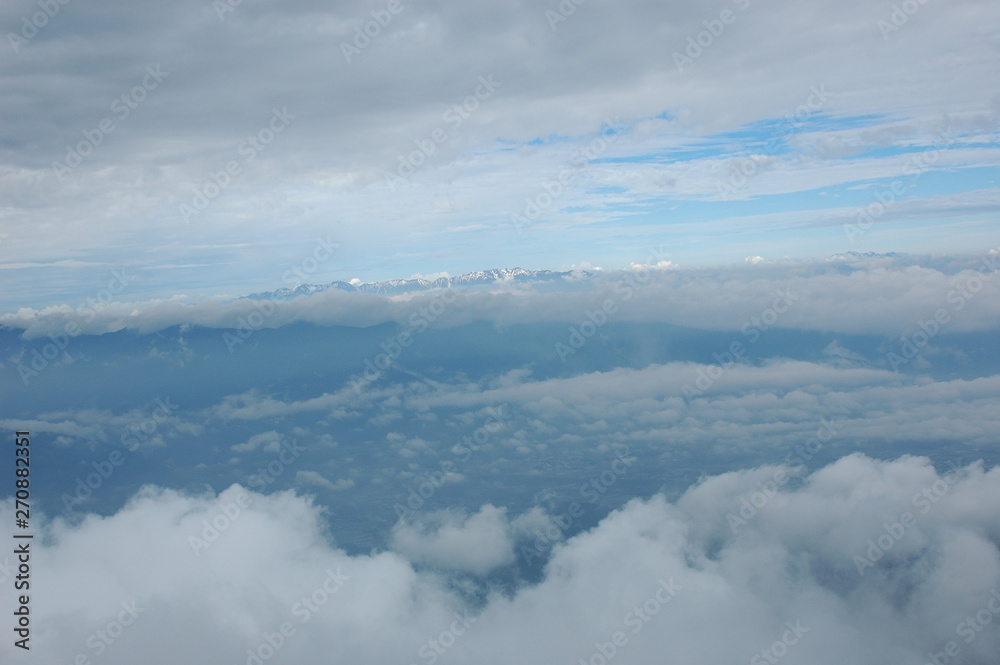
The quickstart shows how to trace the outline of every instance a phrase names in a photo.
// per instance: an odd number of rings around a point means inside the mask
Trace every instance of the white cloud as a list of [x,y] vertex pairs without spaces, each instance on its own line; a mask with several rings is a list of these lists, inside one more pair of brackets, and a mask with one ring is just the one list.
[[511,564],[514,560],[513,544],[508,529],[505,509],[486,504],[476,513],[469,516],[451,511],[441,511],[425,514],[418,513],[409,521],[399,521],[392,531],[392,548],[414,562],[435,567],[484,575],[499,567]]
[[[943,125],[963,134],[936,157],[935,170],[996,166],[996,101],[983,81],[996,80],[996,13],[978,0],[954,0],[946,8],[927,3],[889,40],[876,27],[893,9],[857,0],[812,3],[807,9],[764,3],[729,3],[739,19],[716,38],[704,31],[719,11],[690,0],[665,6],[645,1],[588,4],[553,31],[540,7],[500,2],[407,7],[350,63],[342,51],[377,10],[362,2],[240,5],[220,22],[209,4],[185,0],[170,4],[141,2],[121,7],[110,25],[96,8],[80,5],[80,20],[54,31],[51,25],[0,66],[14,87],[5,107],[3,176],[5,243],[19,250],[3,267],[14,284],[4,310],[29,300],[45,304],[94,296],[123,256],[142,276],[129,289],[142,298],[264,287],[310,256],[312,238],[335,227],[343,253],[311,274],[370,280],[483,267],[487,260],[524,258],[508,215],[554,180],[573,152],[596,137],[605,119],[619,116],[629,131],[582,171],[530,231],[553,265],[595,261],[605,266],[628,264],[627,253],[648,230],[615,223],[639,210],[714,199],[730,168],[757,152],[760,171],[735,196],[746,199],[851,185],[861,179],[904,177],[908,155],[868,154],[886,146],[929,148]],[[735,221],[743,234],[766,225],[789,229],[808,217],[825,242],[844,239],[833,218],[851,210],[815,210],[795,200],[790,217],[705,219],[692,226],[669,220],[686,238],[713,237],[712,252]],[[170,74],[127,118],[114,117],[116,131],[61,179],[51,167],[94,132],[116,98],[131,91],[154,63]],[[830,92],[817,109],[828,122],[790,127],[792,154],[761,155],[756,135],[742,140],[733,130],[773,125],[779,134],[815,88]],[[187,225],[178,209],[235,158],[241,172]],[[406,183],[389,192],[384,178],[439,127],[447,132]],[[245,136],[266,127],[275,105],[296,118],[250,161],[238,149]],[[479,76],[493,77],[502,85],[457,127],[443,116],[477,89]],[[693,64],[680,72],[675,59],[696,37],[712,43]],[[47,46],[65,52],[68,43],[77,57],[73,80],[62,80],[63,58],[45,58]],[[28,5],[8,4],[2,8],[6,25],[20,31]],[[941,208],[951,215],[968,215],[969,192],[960,191]],[[948,230],[968,242],[983,235],[953,223]],[[748,254],[740,238],[728,252],[735,261]],[[782,41],[772,41],[775,24],[786,27]],[[372,90],[406,91],[386,98]]]
[[263,432],[252,436],[245,442],[231,446],[231,450],[238,453],[251,452],[262,448],[266,451],[275,452],[279,450],[283,439],[282,435],[276,431],[272,430],[267,432]]
[[[427,324],[439,329],[480,321],[490,321],[505,325],[555,321],[579,324],[596,304],[609,299],[615,303],[614,322],[659,322],[711,330],[739,330],[767,314],[776,328],[897,336],[910,333],[941,309],[947,316],[946,332],[967,332],[993,329],[1000,318],[1000,265],[992,255],[952,257],[905,257],[874,261],[838,261],[765,263],[717,268],[678,268],[665,261],[656,266],[634,265],[632,270],[603,271],[589,280],[571,280],[561,284],[519,285],[515,290],[499,284],[489,292],[454,289],[456,298]],[[0,324],[25,331],[23,337],[65,336],[69,325],[76,334],[99,334],[125,329],[147,333],[182,324],[236,329],[253,316],[259,319],[254,328],[279,328],[298,321],[327,326],[370,327],[387,321],[407,325],[416,313],[442,299],[442,293],[432,291],[391,298],[333,290],[276,303],[242,299],[227,303],[215,298],[192,303],[180,300],[137,303],[111,303],[97,312],[87,308],[53,307],[0,315]]]
[[[511,525],[502,508],[486,505],[475,515],[441,514],[394,534],[402,552],[349,556],[327,544],[319,508],[289,492],[264,496],[233,486],[217,497],[146,488],[113,516],[87,516],[79,523],[35,521],[40,534],[32,546],[32,663],[47,665],[70,662],[80,653],[97,662],[98,630],[115,637],[100,656],[101,663],[243,662],[286,622],[292,630],[270,662],[313,664],[335,660],[374,663],[419,662],[419,649],[441,648],[442,663],[575,662],[614,642],[621,662],[744,663],[786,637],[787,662],[849,662],[853,663],[922,662],[928,652],[959,649],[959,662],[988,663],[1000,649],[997,603],[990,598],[1000,583],[1000,471],[976,465],[937,473],[925,458],[906,457],[885,463],[854,454],[810,475],[767,485],[789,469],[773,466],[707,478],[672,504],[659,495],[628,503],[593,528],[556,546],[541,580],[504,594],[488,592],[478,603],[436,571],[419,572],[402,556],[459,570],[484,571],[511,562]],[[0,524],[13,524],[13,502],[0,506]],[[0,645],[0,653],[12,661],[17,654],[9,638]],[[130,618],[122,603],[138,614],[120,633],[114,622]],[[4,616],[12,616],[13,593],[3,593]],[[212,542],[194,554],[192,537]],[[535,511],[530,521],[539,526],[545,519]]]
[[349,489],[355,486],[353,479],[339,479],[334,483],[329,480],[318,472],[306,470],[306,471],[297,471],[295,480],[297,485],[314,486],[334,491]]

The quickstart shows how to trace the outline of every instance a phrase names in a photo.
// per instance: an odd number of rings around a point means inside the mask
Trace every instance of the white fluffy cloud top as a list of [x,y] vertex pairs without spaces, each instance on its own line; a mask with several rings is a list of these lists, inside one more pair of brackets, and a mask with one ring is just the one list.
[[[511,519],[503,508],[484,506],[476,515],[432,514],[396,527],[389,551],[351,557],[334,546],[338,525],[308,500],[289,492],[262,496],[235,485],[218,495],[193,496],[147,487],[113,516],[45,523],[31,544],[31,662],[36,665],[75,663],[373,663],[736,663],[926,663],[932,653],[956,663],[993,663],[1000,647],[1000,473],[977,464],[938,473],[924,457],[881,462],[856,453],[804,477],[795,468],[767,467],[707,478],[671,504],[661,495],[632,501],[591,529],[568,539],[554,549],[541,581],[503,592],[489,589],[477,574],[518,563],[518,551],[546,521],[536,511]],[[6,555],[2,585],[7,637],[0,646],[4,662],[23,662],[26,654],[12,646],[11,632],[17,557]],[[0,524],[13,524],[13,502],[0,506]],[[470,601],[470,584],[486,592],[484,601]]]

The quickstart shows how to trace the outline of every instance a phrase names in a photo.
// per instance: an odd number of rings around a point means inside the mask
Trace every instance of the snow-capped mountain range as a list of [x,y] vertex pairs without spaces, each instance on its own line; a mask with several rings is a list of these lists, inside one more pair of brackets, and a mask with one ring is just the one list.
[[591,277],[593,273],[586,271],[568,271],[528,270],[516,267],[472,272],[453,277],[443,277],[432,280],[422,279],[396,279],[365,283],[350,283],[342,281],[336,281],[326,284],[303,284],[293,287],[287,287],[268,292],[251,294],[247,298],[259,300],[288,300],[301,296],[324,292],[332,289],[381,295],[393,295],[439,288],[455,288],[486,287],[502,283],[550,282],[572,278]]
[[[431,280],[419,278],[386,280],[373,282],[347,282],[339,280],[324,284],[302,284],[292,287],[284,287],[271,291],[252,294],[244,297],[256,300],[289,300],[301,296],[325,292],[334,289],[342,291],[380,295],[394,295],[443,288],[487,288],[504,283],[549,283],[584,280],[601,274],[586,270],[561,271],[543,270],[530,270],[516,267],[471,272],[453,277],[443,277]],[[907,255],[894,252],[882,253],[849,251],[832,255],[826,260],[850,263],[876,259],[901,258]]]
[[849,262],[875,259],[896,258],[901,258],[906,255],[895,252],[879,253],[868,251],[868,252],[846,251],[848,252],[838,253],[830,256],[827,260],[834,261],[845,261]]

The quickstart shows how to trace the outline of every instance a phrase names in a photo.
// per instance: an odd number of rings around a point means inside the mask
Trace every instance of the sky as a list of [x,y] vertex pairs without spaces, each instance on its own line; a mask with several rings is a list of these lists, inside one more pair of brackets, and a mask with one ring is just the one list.
[[[624,2],[577,0],[518,2],[183,0],[175,3],[13,0],[0,13],[0,451],[0,662],[33,665],[297,664],[637,663],[994,665],[1000,649],[1000,350],[1000,254],[998,166],[1000,5],[986,1]],[[534,271],[428,283],[385,282],[518,268]]]
[[504,3],[400,2],[393,13],[379,2],[220,2],[59,4],[50,19],[36,2],[5,2],[0,143],[0,265],[8,285],[2,311],[83,302],[124,268],[130,274],[129,299],[250,293],[285,285],[281,276],[313,255],[319,243],[337,246],[305,281],[376,280],[519,266],[538,270],[590,265],[614,270],[642,260],[648,246],[666,246],[671,260],[686,265],[730,264],[752,256],[818,258],[845,251],[981,252],[995,245],[998,99],[997,6],[987,2],[918,3],[846,2]]

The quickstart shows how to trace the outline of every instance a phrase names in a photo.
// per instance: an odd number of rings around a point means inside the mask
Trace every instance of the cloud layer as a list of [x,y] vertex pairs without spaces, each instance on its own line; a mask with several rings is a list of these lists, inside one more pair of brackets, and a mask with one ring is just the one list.
[[[771,466],[706,478],[672,503],[660,495],[635,500],[553,549],[541,580],[494,591],[457,571],[482,572],[531,540],[502,510],[488,505],[464,521],[442,517],[418,535],[399,526],[396,552],[349,556],[335,547],[338,526],[307,500],[289,492],[262,495],[234,486],[215,496],[146,488],[114,515],[45,523],[32,546],[32,662],[44,665],[71,662],[78,655],[102,663],[223,662],[325,663],[329,662],[408,663],[602,662],[596,653],[623,663],[700,662],[779,662],[925,663],[929,653],[946,652],[964,663],[990,663],[1000,647],[1000,512],[1000,472],[975,464],[936,471],[925,458],[907,457],[884,462],[853,454],[805,477],[796,467]],[[0,508],[0,523],[12,524],[12,502]],[[10,660],[18,657],[8,639],[0,648]],[[450,559],[452,572],[440,572],[442,559]],[[12,599],[4,592],[5,616]],[[2,583],[10,591],[11,573]]]
[[241,329],[241,335],[298,322],[363,327],[389,322],[403,325],[411,332],[484,321],[507,325],[553,321],[580,324],[598,317],[610,322],[660,322],[712,330],[768,329],[772,327],[860,334],[903,334],[943,310],[949,333],[990,330],[1000,318],[1000,248],[985,248],[979,256],[855,259],[717,268],[678,268],[667,263],[637,264],[625,271],[599,271],[591,278],[568,279],[558,284],[497,283],[487,290],[445,289],[390,297],[331,290],[286,301],[234,300],[176,298],[168,301],[110,302],[79,308],[62,305],[39,310],[27,308],[0,316],[0,325],[24,330],[24,338],[62,335],[99,334],[125,329],[145,334],[180,325]]

